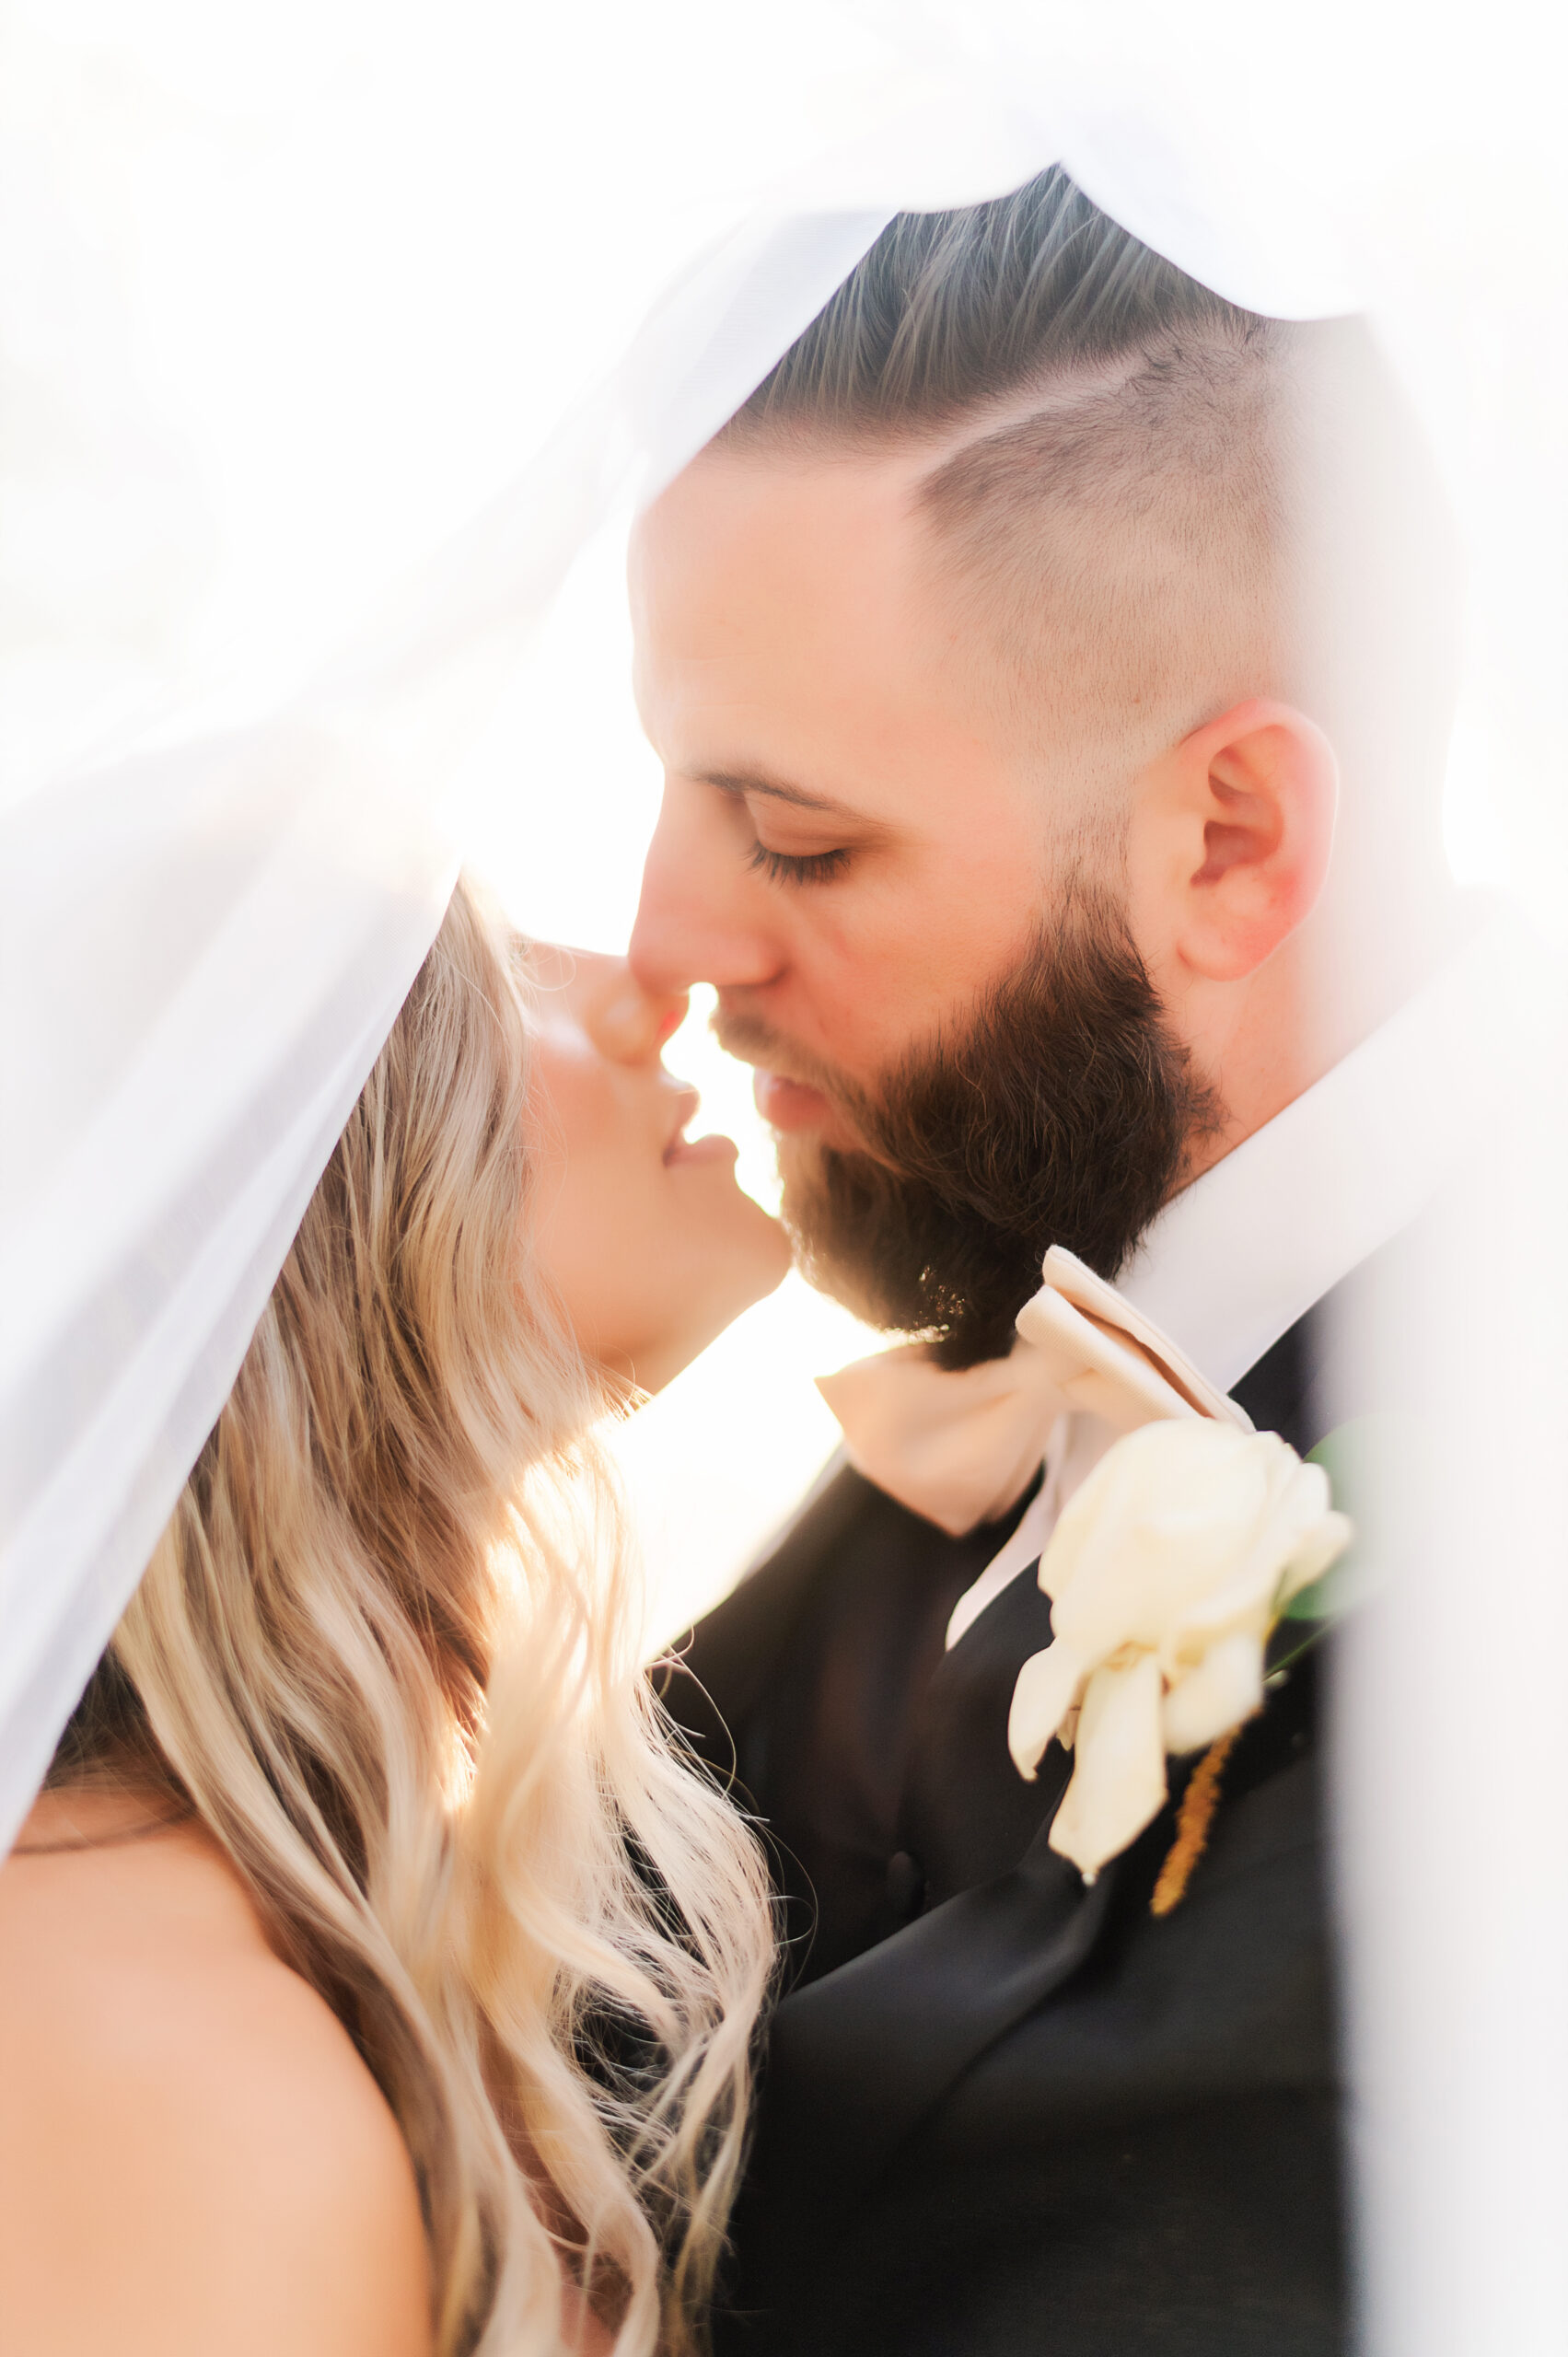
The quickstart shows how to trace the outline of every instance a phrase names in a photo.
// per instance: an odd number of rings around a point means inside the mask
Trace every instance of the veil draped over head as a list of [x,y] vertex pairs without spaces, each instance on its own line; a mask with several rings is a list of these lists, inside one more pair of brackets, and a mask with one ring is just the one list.
[[[671,229],[668,292],[593,397],[579,401],[519,476],[285,713],[33,785],[0,819],[0,1835],[9,1841],[226,1394],[306,1203],[442,918],[466,829],[463,759],[580,549],[605,522],[668,482],[752,389],[895,214],[995,196],[1060,160],[1101,209],[1191,274],[1247,308],[1298,319],[1367,308],[1423,412],[1470,544],[1473,692],[1514,775],[1534,776],[1542,900],[1563,877],[1554,697],[1540,651],[1565,642],[1539,552],[1563,540],[1562,482],[1540,371],[1561,342],[1561,290],[1533,270],[1561,235],[1562,185],[1525,157],[1512,186],[1488,178],[1497,149],[1410,137],[1379,182],[1358,141],[1395,96],[1372,72],[1334,116],[1310,75],[1287,123],[1251,120],[1194,38],[1185,76],[1150,52],[1096,56],[1086,36],[988,19],[988,40],[959,51],[928,17],[903,99],[738,215],[729,233],[694,251]],[[1568,1296],[1550,1209],[1516,1163],[1487,1207],[1541,1245],[1519,1266],[1498,1246],[1490,1283],[1454,1302],[1470,1439],[1446,1541],[1383,1644],[1389,1678],[1351,1678],[1345,1715],[1347,2008],[1358,2106],[1368,2345],[1411,2357],[1559,2351],[1567,2327],[1568,2039],[1560,1996],[1568,1938],[1559,1669],[1563,1637],[1559,1350]],[[1549,1169],[1558,1140],[1541,1129],[1532,1167]],[[1471,1773],[1446,1771],[1462,1740]]]

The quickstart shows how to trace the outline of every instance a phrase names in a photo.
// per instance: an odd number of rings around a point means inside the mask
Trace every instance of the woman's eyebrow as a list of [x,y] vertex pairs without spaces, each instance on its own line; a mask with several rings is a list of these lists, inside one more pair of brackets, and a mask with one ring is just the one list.
[[739,773],[719,771],[693,772],[696,780],[735,797],[761,795],[819,815],[862,821],[865,815],[830,797],[814,795],[796,786],[753,772]]

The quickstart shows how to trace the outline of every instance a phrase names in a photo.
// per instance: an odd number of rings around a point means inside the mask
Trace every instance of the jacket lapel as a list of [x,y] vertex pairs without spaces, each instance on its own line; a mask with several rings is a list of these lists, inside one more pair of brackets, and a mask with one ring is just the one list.
[[1020,1664],[1052,1642],[1051,1607],[1030,1570],[1024,1571],[978,1616],[957,1643],[940,1658],[913,1710],[897,1831],[898,1844],[918,1869],[928,1906],[934,1910],[960,1891],[1001,1878],[1024,1857],[1040,1824],[1053,1814],[1072,1771],[1072,1757],[1056,1745],[1050,1747],[1033,1783],[1020,1778],[1007,1748],[1007,1719]]
[[1017,1867],[993,1881],[961,1892],[886,1941],[784,2001],[773,2024],[755,2173],[760,2201],[765,2210],[769,2179],[786,2178],[797,2222],[805,2188],[817,2221],[842,2215],[964,2071],[993,2042],[1064,1983],[1089,1956],[1105,1919],[1116,1880],[1116,1861],[1086,1889],[1075,1869],[1048,1847],[1049,1825],[1042,1825]]

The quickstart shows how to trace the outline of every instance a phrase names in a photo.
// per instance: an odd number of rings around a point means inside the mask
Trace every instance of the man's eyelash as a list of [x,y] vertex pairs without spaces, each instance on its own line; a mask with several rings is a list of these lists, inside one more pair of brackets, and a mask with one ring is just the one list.
[[757,842],[749,855],[749,866],[754,871],[764,873],[774,882],[802,885],[825,882],[840,873],[851,856],[846,849],[836,849],[814,854],[796,855],[775,851]]

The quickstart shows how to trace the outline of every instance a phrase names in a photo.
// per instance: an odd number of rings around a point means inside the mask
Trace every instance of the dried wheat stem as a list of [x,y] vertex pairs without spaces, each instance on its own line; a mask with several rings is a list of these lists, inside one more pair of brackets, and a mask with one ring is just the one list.
[[1220,1777],[1243,1729],[1239,1724],[1210,1747],[1187,1784],[1179,1814],[1176,1838],[1161,1869],[1151,1901],[1151,1913],[1158,1918],[1169,1914],[1185,1896],[1191,1878],[1207,1846],[1213,1818],[1220,1799]]

